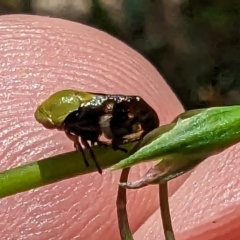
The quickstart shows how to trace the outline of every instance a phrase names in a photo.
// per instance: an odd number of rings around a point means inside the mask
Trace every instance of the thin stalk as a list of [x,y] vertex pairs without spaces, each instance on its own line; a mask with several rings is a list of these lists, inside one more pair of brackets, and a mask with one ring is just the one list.
[[[81,154],[75,151],[66,153],[52,157],[32,162],[28,164],[22,166],[7,170],[4,172],[0,173],[0,198],[2,198],[32,189],[46,185],[56,182],[97,171],[96,167],[94,163],[88,153],[88,151],[84,150],[87,158],[89,159],[90,166],[86,168]],[[121,151],[115,151],[110,147],[97,147],[93,149],[96,156],[99,164],[103,169],[115,164],[130,154],[128,153],[124,153]],[[125,144],[124,147],[129,151],[135,143]]]
[[168,194],[168,186],[166,181],[165,183],[163,183],[159,184],[159,196],[161,215],[164,232],[165,238],[167,240],[175,240],[175,238],[172,226],[170,211],[169,207]]
[[[134,240],[131,231],[128,220],[128,216],[126,207],[127,201],[126,192],[126,188],[119,186],[118,189],[117,202],[116,200],[117,207],[118,223],[121,239],[122,240]],[[120,178],[120,182],[127,182],[130,169],[131,168],[127,168],[122,170]]]

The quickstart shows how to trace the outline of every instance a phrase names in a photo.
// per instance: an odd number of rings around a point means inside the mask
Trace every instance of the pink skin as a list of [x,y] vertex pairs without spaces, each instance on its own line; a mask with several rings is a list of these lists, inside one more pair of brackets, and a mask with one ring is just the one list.
[[[1,16],[0,27],[0,53],[1,83],[0,96],[1,116],[0,121],[1,171],[42,158],[73,150],[73,144],[60,132],[45,129],[35,121],[33,116],[36,106],[51,93],[61,89],[72,88],[88,91],[129,94],[136,94],[142,96],[158,113],[162,124],[168,123],[183,110],[176,98],[157,71],[141,56],[119,41],[100,31],[72,22],[42,17],[17,15],[13,16]],[[101,176],[97,173],[78,177],[23,193],[0,200],[0,225],[1,239],[49,239],[53,240],[86,239],[90,240],[101,239],[107,240],[120,239],[117,224],[115,204],[118,181],[120,172],[105,173]],[[186,174],[170,182],[170,201],[176,235],[178,240],[221,240],[226,239],[231,240],[240,239],[240,232],[237,227],[239,223],[239,190],[240,186],[239,181],[240,169],[238,149],[238,145],[221,154],[205,161],[190,174]],[[161,223],[159,216],[157,187],[147,187],[141,190],[128,190],[129,201],[128,206],[131,226],[135,234],[135,240],[142,240],[163,239]],[[145,172],[152,164],[137,165],[132,169],[130,180],[136,179]]]

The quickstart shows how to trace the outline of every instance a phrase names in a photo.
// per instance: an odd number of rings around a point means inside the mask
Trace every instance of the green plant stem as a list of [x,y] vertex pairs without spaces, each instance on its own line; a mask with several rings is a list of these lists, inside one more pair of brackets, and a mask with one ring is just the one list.
[[168,194],[168,186],[166,181],[165,183],[159,184],[159,194],[160,206],[162,222],[164,231],[165,239],[168,240],[175,240],[175,238],[172,226],[170,211],[169,207]]
[[[87,151],[84,152],[89,160],[90,167],[86,167],[82,158],[82,155],[78,152],[74,151],[48,158],[37,161],[0,173],[0,198],[2,198],[22,192],[56,182],[66,179],[85,174],[97,171],[96,167],[89,155]],[[121,151],[115,151],[110,147],[99,147],[93,149],[99,163],[102,168],[106,168],[116,163],[125,158],[129,155]],[[134,145],[134,143],[124,145],[125,149],[130,150]]]
[[[116,201],[117,207],[118,223],[121,239],[124,240],[134,240],[132,235],[128,220],[128,216],[126,206],[127,202],[126,193],[126,189],[120,186],[119,187],[118,189],[117,202]],[[123,169],[120,178],[120,182],[127,182],[128,177],[130,169],[131,168],[125,168],[127,169]]]

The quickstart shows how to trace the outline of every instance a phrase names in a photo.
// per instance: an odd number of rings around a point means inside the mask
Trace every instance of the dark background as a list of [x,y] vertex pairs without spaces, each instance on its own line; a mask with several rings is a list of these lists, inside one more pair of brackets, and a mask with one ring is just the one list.
[[240,104],[240,60],[239,56],[240,48],[239,38],[240,34],[240,3],[236,0],[228,1],[222,0],[119,0],[37,0],[0,0],[0,14],[23,13],[48,16],[61,18],[83,23],[103,30],[123,41],[146,57],[162,75],[176,94],[186,109],[214,106]]

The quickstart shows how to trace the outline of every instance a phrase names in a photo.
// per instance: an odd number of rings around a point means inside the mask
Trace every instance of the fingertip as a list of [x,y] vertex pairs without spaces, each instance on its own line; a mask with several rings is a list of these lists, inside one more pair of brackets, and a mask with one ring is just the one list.
[[[119,93],[127,95],[139,95],[147,101],[158,113],[162,124],[169,122],[177,114],[181,112],[182,108],[175,95],[154,67],[138,53],[120,41],[101,31],[73,22],[46,17],[21,15],[0,16],[0,59],[1,77],[0,101],[2,113],[1,118],[3,131],[0,139],[3,143],[2,162],[5,167],[20,165],[41,158],[73,150],[72,144],[62,133],[45,129],[39,126],[34,119],[34,111],[36,105],[53,93],[59,90],[71,88],[88,92]],[[95,231],[95,238],[117,239],[118,235],[117,223],[113,214],[115,207],[116,186],[118,183],[119,171],[107,175],[99,181],[99,176],[94,174],[68,180],[48,186],[11,198],[12,202],[7,205],[7,213],[3,216],[9,224],[8,228],[2,228],[3,235],[8,236],[14,233],[18,238],[20,230],[26,238],[37,238],[40,233],[42,238],[66,239],[73,238],[89,238]],[[158,200],[154,197],[156,191],[147,189],[136,194],[139,198],[136,202],[136,196],[130,193],[129,198],[130,209],[134,209],[134,206],[142,206],[142,211],[133,214],[133,228],[136,229],[145,219],[152,212],[158,207]],[[132,169],[133,178],[139,177],[141,170],[147,165]],[[20,219],[13,223],[12,218],[16,213]],[[34,209],[34,214],[26,209]],[[36,200],[39,207],[35,210]],[[106,200],[106,193],[110,196]],[[26,232],[26,225],[30,230]]]

